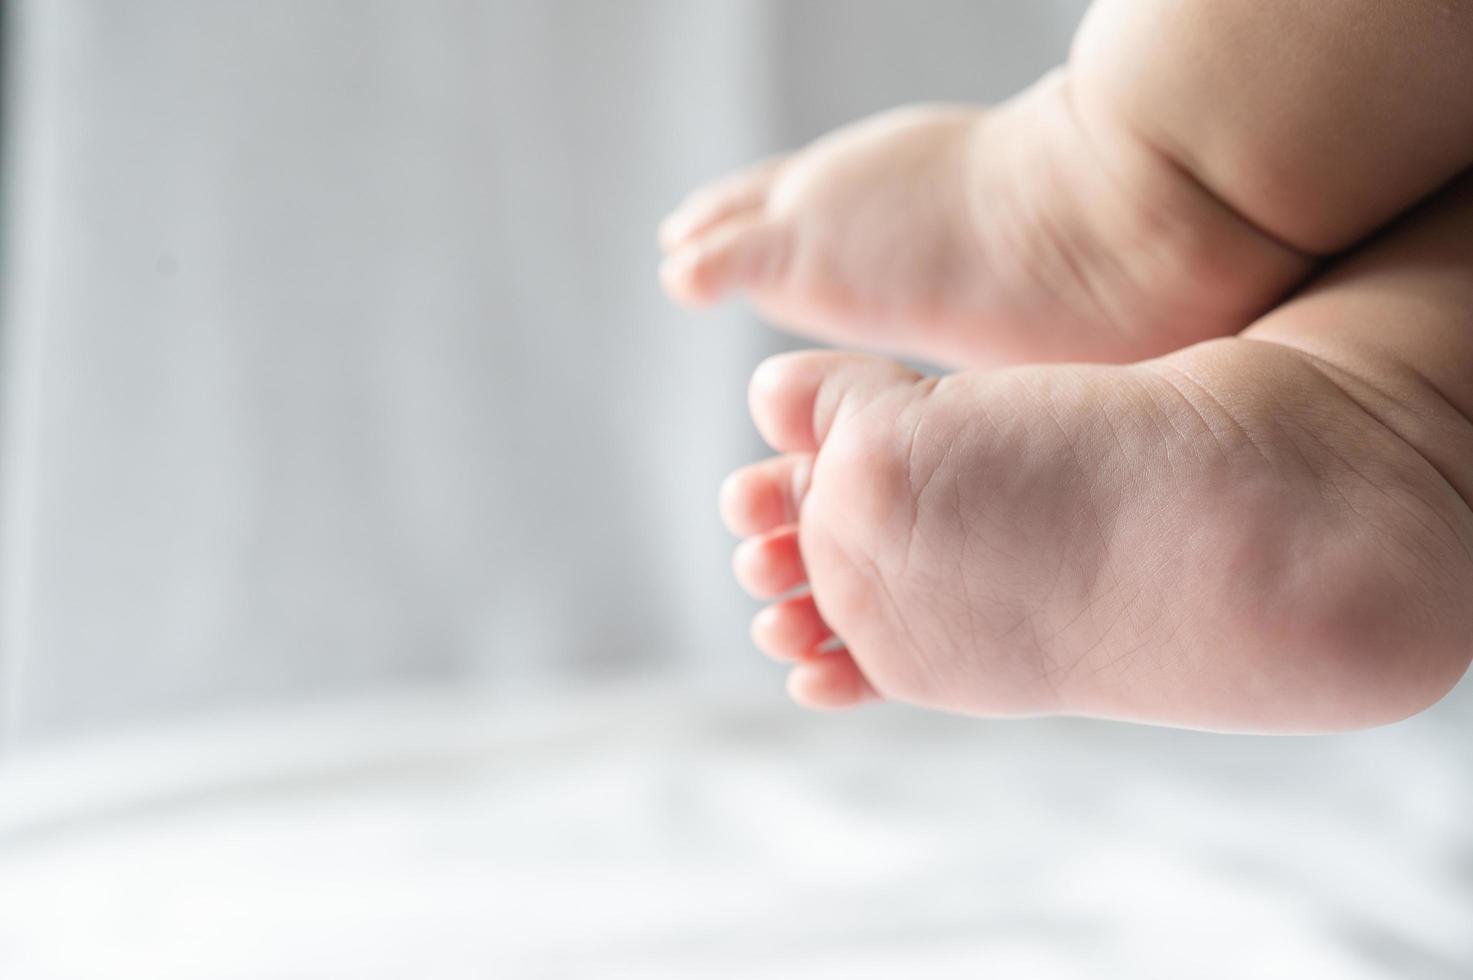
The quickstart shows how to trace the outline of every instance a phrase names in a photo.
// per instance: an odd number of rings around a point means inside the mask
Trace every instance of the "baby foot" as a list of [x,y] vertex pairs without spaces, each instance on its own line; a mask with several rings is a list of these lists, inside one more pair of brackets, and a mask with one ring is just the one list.
[[[1424,708],[1450,688],[1467,664],[1473,624],[1465,597],[1473,593],[1473,513],[1435,468],[1351,398],[1355,383],[1299,352],[1272,342],[1233,339],[1203,344],[1161,360],[1128,367],[1038,367],[925,378],[891,362],[862,355],[810,352],[770,359],[753,376],[750,407],[761,434],[782,455],[735,473],[723,488],[723,518],[744,540],[734,560],[737,577],[754,595],[771,599],[808,582],[811,593],[777,603],[754,620],[754,640],[771,655],[795,663],[789,688],[803,704],[834,708],[881,696],[935,708],[997,716],[1065,712],[1223,730],[1284,731],[1334,730],[1388,722]],[[822,651],[834,633],[844,649]]]
[[1266,238],[1211,197],[1176,167],[1110,124],[1087,127],[1069,99],[1067,74],[1057,73],[1012,102],[989,112],[945,106],[894,111],[839,131],[806,149],[698,190],[662,225],[663,283],[674,298],[700,307],[740,290],[769,318],[809,336],[955,364],[983,365],[1046,360],[1131,361],[1238,331],[1309,270],[1305,259]]

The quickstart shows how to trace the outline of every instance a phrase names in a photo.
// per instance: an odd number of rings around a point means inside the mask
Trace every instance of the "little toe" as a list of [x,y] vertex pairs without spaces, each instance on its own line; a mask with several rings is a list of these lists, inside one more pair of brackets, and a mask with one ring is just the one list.
[[865,677],[859,666],[846,650],[838,650],[805,660],[792,667],[786,684],[790,695],[798,704],[811,708],[825,710],[849,708],[881,697]]
[[755,371],[748,390],[751,415],[765,441],[779,452],[816,453],[836,418],[849,406],[857,405],[885,389],[922,380],[922,375],[886,358],[835,351],[805,351],[775,356],[764,361]]
[[752,286],[765,279],[779,267],[782,253],[782,234],[778,227],[759,215],[746,215],[732,218],[684,245],[670,255],[660,268],[660,278],[668,294],[677,301],[689,306],[706,306],[716,302],[732,290]]
[[788,525],[763,535],[743,541],[737,548],[733,557],[733,571],[740,585],[752,596],[762,599],[774,598],[805,583],[806,571],[799,549],[797,527]]
[[755,645],[773,659],[786,662],[798,661],[810,657],[828,655],[819,652],[820,648],[834,636],[822,617],[810,595],[805,595],[766,607],[752,621],[751,636]]
[[789,454],[771,458],[735,471],[723,482],[720,494],[720,511],[724,522],[732,533],[743,537],[761,534],[797,520],[803,498],[807,491],[812,468],[812,456],[805,454]]
[[659,242],[666,251],[673,251],[720,222],[740,213],[758,208],[765,200],[781,158],[775,158],[744,171],[715,181],[693,192],[659,225]]

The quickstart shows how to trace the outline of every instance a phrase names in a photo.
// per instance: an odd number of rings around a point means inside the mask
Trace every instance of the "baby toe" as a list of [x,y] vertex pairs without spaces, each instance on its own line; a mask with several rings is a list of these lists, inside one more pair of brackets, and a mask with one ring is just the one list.
[[751,630],[752,640],[759,649],[774,659],[781,661],[795,661],[809,657],[827,655],[818,653],[819,648],[832,638],[832,632],[823,619],[810,595],[805,595],[769,606],[754,617]]
[[660,276],[667,293],[675,300],[689,306],[705,306],[715,302],[734,289],[751,287],[765,280],[779,269],[784,248],[782,232],[778,226],[757,215],[733,217],[680,247],[661,265]]
[[693,192],[659,226],[659,242],[667,252],[676,249],[718,223],[739,213],[759,208],[764,202],[781,158],[775,158],[740,173],[720,179]]
[[880,695],[868,681],[848,651],[838,650],[797,664],[789,673],[787,685],[790,696],[799,704],[813,709],[830,710],[853,707],[868,701],[880,699]]
[[919,382],[923,376],[897,363],[880,357],[832,351],[807,351],[771,357],[756,368],[749,389],[749,406],[754,421],[764,440],[778,452],[812,453],[818,450],[835,420],[850,406],[857,405],[894,386]]
[[812,468],[812,457],[805,454],[789,454],[771,458],[735,471],[723,482],[720,495],[720,511],[724,522],[732,533],[743,537],[761,534],[797,520],[802,500],[807,491]]
[[789,525],[755,538],[750,538],[739,545],[733,557],[733,571],[739,583],[749,594],[762,599],[773,598],[806,583],[806,571],[799,549],[797,527]]

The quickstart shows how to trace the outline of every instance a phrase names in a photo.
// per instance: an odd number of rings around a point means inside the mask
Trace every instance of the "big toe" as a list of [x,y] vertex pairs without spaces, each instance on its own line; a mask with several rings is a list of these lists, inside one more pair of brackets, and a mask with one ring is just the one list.
[[717,180],[693,192],[661,223],[658,234],[661,247],[668,252],[673,251],[720,223],[739,214],[762,208],[777,170],[782,162],[781,158],[773,158],[743,172]]
[[754,373],[749,389],[749,405],[754,422],[766,442],[779,452],[810,453],[818,451],[835,422],[887,391],[919,383],[924,376],[896,362],[875,356],[832,351],[808,351],[779,355],[763,362]]

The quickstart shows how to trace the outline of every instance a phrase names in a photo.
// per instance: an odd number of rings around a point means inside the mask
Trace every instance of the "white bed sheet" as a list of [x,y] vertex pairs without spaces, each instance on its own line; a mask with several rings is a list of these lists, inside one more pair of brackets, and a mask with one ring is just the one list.
[[1473,974],[1473,788],[1466,689],[1429,714],[1386,730],[1327,739],[1233,738],[1073,720],[985,723],[884,707],[844,717],[806,715],[772,700],[754,705],[657,689],[513,706],[433,691],[214,722],[26,754],[0,768],[0,976],[8,980],[174,978],[793,977],[1465,977]]

